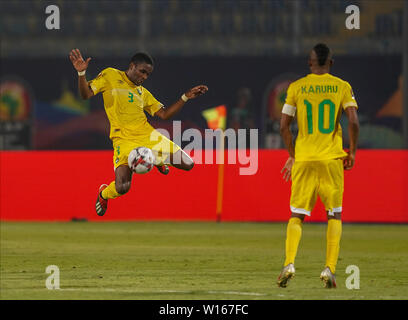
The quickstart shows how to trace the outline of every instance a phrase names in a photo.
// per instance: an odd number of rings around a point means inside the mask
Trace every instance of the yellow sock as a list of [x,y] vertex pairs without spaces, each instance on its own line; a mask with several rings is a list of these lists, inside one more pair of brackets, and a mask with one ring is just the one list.
[[294,263],[298,247],[302,232],[302,220],[299,218],[292,217],[289,221],[287,226],[286,249],[286,257],[285,261],[284,266],[286,266],[291,263]]
[[340,246],[340,242],[342,231],[342,221],[335,219],[328,219],[327,238],[327,243],[326,262],[326,266],[329,267],[332,273],[335,273],[336,269],[336,266],[338,258]]
[[120,194],[116,191],[115,183],[114,181],[110,183],[109,186],[102,191],[102,197],[107,200],[110,199],[114,199],[122,195]]

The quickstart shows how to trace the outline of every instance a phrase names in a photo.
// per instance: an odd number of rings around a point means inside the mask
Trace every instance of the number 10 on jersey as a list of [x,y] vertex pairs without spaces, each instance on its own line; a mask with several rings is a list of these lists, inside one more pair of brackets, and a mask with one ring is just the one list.
[[[321,133],[326,134],[333,132],[335,125],[335,104],[329,99],[325,99],[319,103],[318,108],[318,129]],[[305,99],[304,103],[306,106],[307,117],[308,131],[309,135],[313,133],[313,120],[312,105],[309,101]],[[324,128],[324,116],[327,111],[329,112],[329,124],[328,128]]]

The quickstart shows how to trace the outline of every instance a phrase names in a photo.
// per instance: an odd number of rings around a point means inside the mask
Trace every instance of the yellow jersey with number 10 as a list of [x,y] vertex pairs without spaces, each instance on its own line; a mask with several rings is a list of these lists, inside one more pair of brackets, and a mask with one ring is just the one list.
[[326,73],[322,75],[310,74],[290,84],[288,89],[285,105],[295,108],[298,127],[298,135],[296,139],[295,150],[295,157],[296,161],[308,161],[325,160],[339,158],[347,156],[343,149],[342,136],[342,130],[339,122],[343,110],[350,106],[357,107],[357,103],[354,97],[352,89],[349,83],[339,78]]
[[97,77],[89,82],[91,88],[95,95],[101,92],[103,95],[104,104],[106,113],[110,122],[110,138],[135,139],[139,139],[142,137],[149,137],[154,128],[147,122],[147,118],[144,111],[146,111],[153,116],[163,105],[155,99],[151,93],[145,87],[135,85],[126,75],[125,72],[112,68],[106,68]]

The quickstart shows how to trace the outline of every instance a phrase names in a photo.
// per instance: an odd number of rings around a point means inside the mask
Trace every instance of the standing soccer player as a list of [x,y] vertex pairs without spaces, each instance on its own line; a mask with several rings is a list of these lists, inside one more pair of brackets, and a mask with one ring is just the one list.
[[[282,111],[281,126],[281,135],[289,153],[289,157],[281,171],[285,180],[292,179],[290,206],[292,214],[287,226],[286,247],[286,257],[283,269],[277,280],[278,287],[286,287],[289,281],[295,274],[294,263],[302,231],[302,225],[305,215],[310,215],[319,195],[324,205],[328,218],[326,263],[320,277],[326,288],[336,288],[335,274],[338,257],[342,227],[341,219],[344,184],[344,170],[350,170],[354,165],[359,128],[359,123],[357,113],[357,105],[350,83],[328,74],[333,63],[331,51],[325,44],[317,44],[310,53],[309,60],[310,74],[292,83],[288,88],[286,101]],[[350,141],[350,149],[348,153],[343,151],[342,130],[339,122],[343,111],[349,120],[348,130]],[[298,129],[298,135],[294,147],[290,126],[296,114]]]
[[185,103],[189,100],[206,93],[208,89],[205,85],[196,86],[183,94],[177,102],[166,108],[142,85],[153,71],[154,64],[152,59],[147,53],[136,53],[131,59],[128,69],[124,71],[112,68],[103,69],[96,78],[88,82],[85,75],[91,57],[85,61],[78,49],[73,49],[70,53],[70,59],[79,76],[78,83],[80,94],[83,99],[88,99],[99,93],[103,94],[104,105],[110,124],[110,139],[112,140],[114,152],[113,161],[115,172],[115,180],[108,185],[104,184],[100,186],[95,208],[98,215],[102,216],[106,212],[108,199],[114,199],[128,192],[131,186],[132,172],[128,164],[128,156],[131,150],[142,146],[152,149],[156,159],[155,165],[161,173],[165,174],[169,172],[168,164],[183,170],[191,170],[194,165],[193,160],[177,145],[154,129],[147,121],[145,111],[153,116],[157,116],[162,119],[168,119],[181,110]]

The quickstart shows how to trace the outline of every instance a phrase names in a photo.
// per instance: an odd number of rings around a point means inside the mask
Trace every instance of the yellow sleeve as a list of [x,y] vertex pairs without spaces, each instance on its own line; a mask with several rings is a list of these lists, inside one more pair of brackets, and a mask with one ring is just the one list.
[[295,87],[292,82],[292,84],[290,84],[287,90],[287,94],[285,102],[285,104],[294,107],[296,107],[296,92]]
[[153,97],[153,96],[147,89],[143,88],[144,94],[143,93],[144,110],[148,112],[151,116],[154,116],[155,113],[163,107],[163,104],[161,103]]
[[108,86],[107,73],[108,75],[108,69],[104,69],[104,70],[100,72],[96,78],[88,82],[88,83],[92,90],[94,94],[95,95],[101,92],[103,93],[107,88]]
[[348,107],[354,107],[358,108],[357,102],[356,102],[355,98],[354,93],[351,86],[348,82],[346,82],[346,86],[344,90],[344,93],[343,98],[341,104],[343,109],[345,109]]

